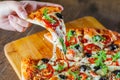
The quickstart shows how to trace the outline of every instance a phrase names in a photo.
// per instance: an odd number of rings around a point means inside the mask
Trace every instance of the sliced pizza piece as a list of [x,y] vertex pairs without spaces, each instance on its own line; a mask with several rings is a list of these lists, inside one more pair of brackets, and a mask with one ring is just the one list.
[[60,48],[64,54],[65,52],[66,54],[66,49],[64,44],[65,40],[66,29],[64,24],[63,17],[61,14],[61,10],[62,11],[59,7],[47,6],[45,7],[43,7],[36,11],[31,13],[26,20],[34,24],[40,25],[41,26],[45,28],[50,32],[52,36],[52,40],[54,41],[53,53],[53,57],[51,58],[55,59],[56,57],[56,44],[60,44]]

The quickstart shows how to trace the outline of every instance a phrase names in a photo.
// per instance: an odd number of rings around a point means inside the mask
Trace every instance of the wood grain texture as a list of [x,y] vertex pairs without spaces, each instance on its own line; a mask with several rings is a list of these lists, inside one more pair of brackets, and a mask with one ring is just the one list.
[[[44,38],[44,34],[48,32],[49,31],[44,30],[46,31],[39,32],[35,34],[25,37],[15,41],[9,42],[11,43],[6,44],[4,48],[5,54],[8,60],[17,74],[20,79],[21,73],[20,73],[21,71],[21,59],[24,58],[30,57],[34,59],[40,59],[44,57],[50,58],[52,56],[51,52],[52,54],[52,44],[45,39]],[[91,27],[101,29],[106,28],[101,25],[95,18],[88,16],[86,17],[72,21],[66,24],[67,28],[71,28],[75,27],[79,28],[86,27]],[[59,53],[59,50],[58,51]]]

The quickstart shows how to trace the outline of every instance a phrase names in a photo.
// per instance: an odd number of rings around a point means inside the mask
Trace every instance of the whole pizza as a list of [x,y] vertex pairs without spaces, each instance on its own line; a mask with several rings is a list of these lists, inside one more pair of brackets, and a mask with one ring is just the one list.
[[[64,27],[63,17],[62,17],[60,8],[56,7],[52,7],[48,6],[49,7],[44,7],[30,14],[27,20],[35,24],[36,24],[40,25],[47,29],[50,33],[46,33],[44,36],[46,39],[54,45],[53,54],[52,58],[48,59],[48,58],[37,59],[27,58],[22,60],[21,71],[21,75],[22,80],[120,80],[120,34],[116,32],[106,29],[83,28],[76,28],[68,29],[66,33],[66,31],[65,25]],[[56,47],[58,47],[61,51],[62,58],[57,58],[56,53]]]

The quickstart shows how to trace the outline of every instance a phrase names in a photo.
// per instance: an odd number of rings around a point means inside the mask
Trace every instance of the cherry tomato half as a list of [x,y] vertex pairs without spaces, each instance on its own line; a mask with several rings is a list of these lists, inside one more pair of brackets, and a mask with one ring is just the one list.
[[52,77],[54,73],[54,69],[53,69],[52,65],[48,64],[46,64],[47,66],[47,68],[42,70],[41,71],[42,76],[47,78],[51,78]]
[[95,51],[100,49],[100,47],[94,44],[88,44],[84,46],[84,49],[85,53],[92,53],[92,51]]
[[43,20],[48,28],[51,28],[55,30],[56,28],[60,23],[59,22],[55,17],[51,16],[50,17],[56,22],[54,23],[53,23],[46,19],[43,19]]
[[104,38],[106,39],[102,41],[102,43],[107,44],[111,42],[111,40],[110,36],[106,35],[102,35],[103,39]]

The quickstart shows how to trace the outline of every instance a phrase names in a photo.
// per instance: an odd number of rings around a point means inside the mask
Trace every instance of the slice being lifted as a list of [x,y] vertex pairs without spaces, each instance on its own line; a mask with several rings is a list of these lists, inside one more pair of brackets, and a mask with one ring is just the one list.
[[64,24],[63,17],[61,14],[61,9],[58,7],[53,7],[49,6],[47,7],[43,7],[38,10],[34,12],[33,12],[28,16],[27,21],[31,22],[31,23],[39,25],[45,28],[50,32],[52,36],[52,40],[54,41],[53,48],[54,46],[53,51],[53,59],[57,58],[56,57],[56,44],[60,44],[61,45],[60,48],[64,54],[65,52],[66,54],[66,49],[64,44],[65,40],[66,29]]

